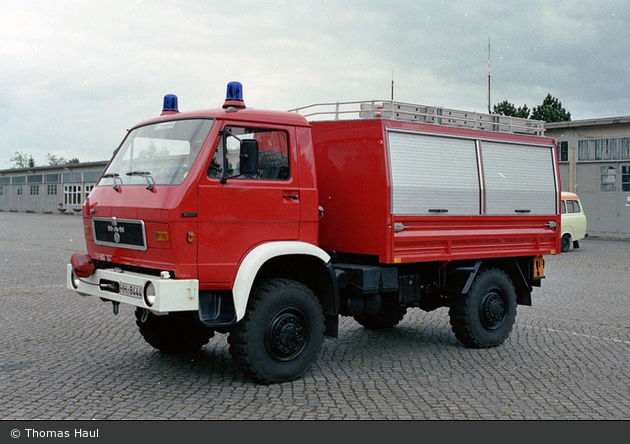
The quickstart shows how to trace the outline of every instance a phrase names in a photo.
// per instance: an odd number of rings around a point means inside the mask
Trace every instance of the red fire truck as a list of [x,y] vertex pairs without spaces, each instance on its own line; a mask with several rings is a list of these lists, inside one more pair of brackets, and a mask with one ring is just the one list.
[[340,316],[350,316],[367,329],[387,329],[399,324],[410,307],[428,311],[447,306],[453,333],[464,346],[479,348],[500,346],[510,335],[515,320],[517,304],[532,305],[531,291],[544,279],[544,255],[560,253],[560,183],[554,139],[544,137],[543,122],[389,101],[374,101],[321,104],[280,113],[246,108],[240,82],[231,82],[222,109],[181,113],[175,95],[165,95],[162,115],[130,129],[81,210],[88,253],[73,255],[67,269],[67,287],[83,296],[92,295],[111,303],[116,314],[121,303],[133,306],[140,333],[150,345],[168,354],[201,349],[216,332],[228,335],[229,352],[242,372],[262,384],[299,379],[312,366],[325,337],[336,338]]

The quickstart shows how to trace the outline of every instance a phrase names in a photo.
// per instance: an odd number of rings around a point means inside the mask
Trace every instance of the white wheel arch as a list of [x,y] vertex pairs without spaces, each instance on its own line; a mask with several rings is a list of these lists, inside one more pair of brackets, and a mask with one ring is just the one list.
[[295,241],[279,241],[262,244],[256,247],[248,253],[239,266],[236,276],[233,288],[233,296],[236,314],[236,321],[238,322],[244,317],[249,297],[254,280],[260,269],[267,261],[276,257],[287,255],[304,255],[317,257],[325,264],[329,262],[330,256],[322,249],[314,245],[305,242]]

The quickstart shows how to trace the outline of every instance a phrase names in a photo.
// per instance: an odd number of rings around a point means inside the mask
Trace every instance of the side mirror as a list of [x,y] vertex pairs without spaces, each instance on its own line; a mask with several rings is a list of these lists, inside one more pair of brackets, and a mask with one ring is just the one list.
[[253,139],[244,139],[241,144],[240,159],[240,174],[251,175],[258,173],[258,162],[259,158],[258,154],[259,152],[258,141]]

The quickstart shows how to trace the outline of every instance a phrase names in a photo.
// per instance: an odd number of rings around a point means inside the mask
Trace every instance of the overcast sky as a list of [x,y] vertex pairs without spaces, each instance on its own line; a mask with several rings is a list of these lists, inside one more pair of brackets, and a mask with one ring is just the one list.
[[10,159],[17,150],[33,156],[39,166],[48,164],[46,154],[89,161],[108,160],[130,126],[160,114],[164,94],[178,94],[180,111],[217,108],[223,104],[227,81],[242,81],[247,107],[285,110],[314,103],[390,98],[393,76],[395,100],[483,112],[488,109],[488,38],[491,45],[491,105],[504,101],[531,108],[540,105],[548,93],[559,99],[573,120],[630,115],[630,6],[627,0],[526,1],[504,0],[365,0],[260,1],[256,0],[0,0],[0,170],[14,166]]

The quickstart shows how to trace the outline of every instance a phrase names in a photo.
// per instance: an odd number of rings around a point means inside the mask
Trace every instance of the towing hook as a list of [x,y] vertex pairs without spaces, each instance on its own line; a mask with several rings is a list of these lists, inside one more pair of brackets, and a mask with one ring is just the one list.
[[113,314],[116,315],[118,314],[119,310],[120,302],[116,301],[112,301]]

